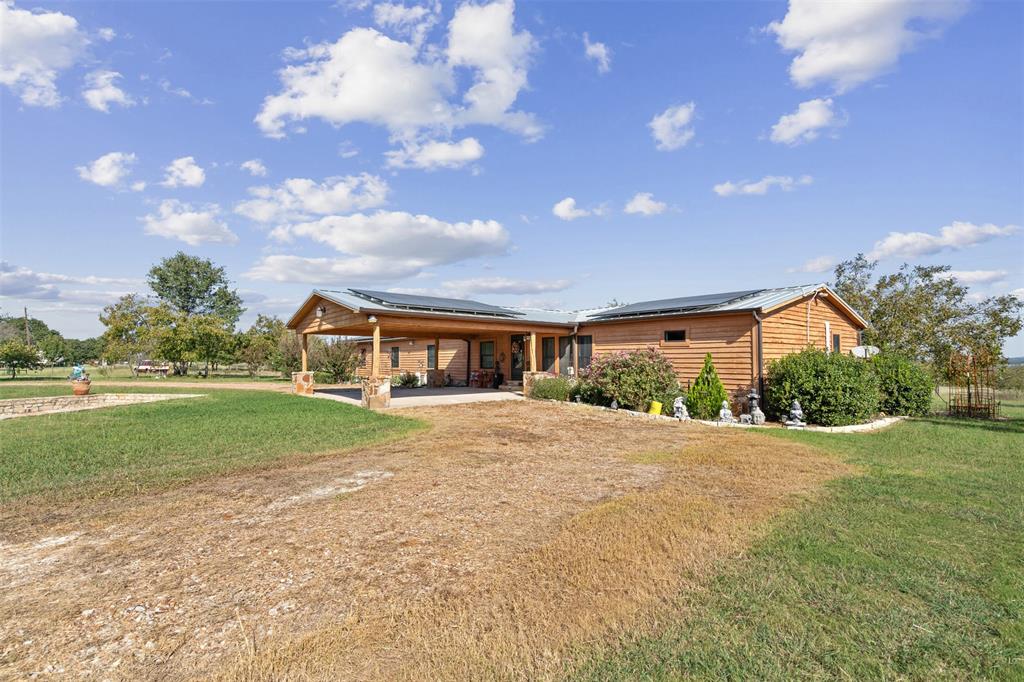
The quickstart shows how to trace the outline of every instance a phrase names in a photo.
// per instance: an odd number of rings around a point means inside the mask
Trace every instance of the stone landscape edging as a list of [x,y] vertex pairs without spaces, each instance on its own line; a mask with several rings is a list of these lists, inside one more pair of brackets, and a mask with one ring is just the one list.
[[0,399],[0,420],[49,414],[56,414],[118,406],[138,404],[183,398],[205,397],[205,394],[164,393],[105,393],[80,396],[71,395]]

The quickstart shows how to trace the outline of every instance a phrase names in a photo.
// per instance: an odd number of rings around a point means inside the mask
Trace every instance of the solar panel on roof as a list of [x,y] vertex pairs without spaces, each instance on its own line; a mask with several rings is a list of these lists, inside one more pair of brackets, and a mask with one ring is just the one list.
[[609,319],[644,315],[663,314],[674,312],[689,312],[723,304],[758,293],[764,290],[748,290],[744,291],[728,292],[641,302],[620,307],[594,315],[594,319]]
[[348,289],[351,293],[373,302],[414,310],[442,312],[453,312],[502,316],[518,316],[524,314],[520,312],[471,300],[407,294],[366,290]]

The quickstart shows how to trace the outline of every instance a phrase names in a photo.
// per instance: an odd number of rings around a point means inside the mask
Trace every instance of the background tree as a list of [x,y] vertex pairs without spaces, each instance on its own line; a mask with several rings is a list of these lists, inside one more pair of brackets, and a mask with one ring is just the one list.
[[46,364],[52,366],[58,366],[68,363],[69,345],[67,341],[58,333],[52,333],[39,341],[36,345],[39,350],[42,354]]
[[236,348],[238,359],[246,364],[250,377],[258,378],[263,369],[278,364],[279,346],[279,339],[286,330],[283,322],[277,318],[261,314],[247,331],[238,335]]
[[356,344],[342,339],[335,339],[324,344],[322,352],[322,357],[317,368],[329,375],[334,383],[341,383],[349,381],[355,376],[359,361],[359,354]]
[[126,361],[134,375],[139,363],[145,356],[155,352],[156,340],[153,330],[151,317],[152,307],[141,295],[131,294],[122,297],[116,303],[106,306],[99,318],[106,328],[102,337],[103,345],[103,356],[114,362]]
[[[286,378],[290,378],[292,372],[301,371],[301,339],[294,331],[283,328],[278,340],[278,349],[276,369],[281,372]],[[320,368],[323,360],[324,342],[319,336],[311,335],[308,341],[308,369],[314,371]]]
[[39,351],[35,348],[26,344],[20,339],[12,338],[0,343],[0,366],[6,367],[10,371],[10,375],[13,379],[19,370],[36,369],[41,366]]
[[159,299],[169,305],[173,310],[186,316],[197,315],[214,315],[222,318],[233,327],[243,312],[242,300],[235,289],[231,288],[223,267],[216,266],[211,260],[188,255],[180,251],[173,256],[166,258],[150,269],[147,280],[150,287]]

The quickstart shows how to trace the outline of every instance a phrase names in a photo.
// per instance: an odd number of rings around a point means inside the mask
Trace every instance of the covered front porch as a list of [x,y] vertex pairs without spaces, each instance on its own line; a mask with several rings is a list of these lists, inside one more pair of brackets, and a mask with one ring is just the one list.
[[[578,361],[573,326],[561,323],[522,319],[518,312],[481,304],[481,310],[461,310],[435,305],[405,305],[366,296],[362,291],[357,297],[347,292],[314,292],[287,324],[300,336],[302,352],[302,370],[293,376],[296,394],[313,395],[315,388],[308,357],[309,336],[314,335],[353,336],[367,337],[369,348],[360,375],[359,403],[370,408],[387,408],[400,389],[392,389],[391,375],[401,371],[401,344],[382,347],[382,338],[433,339],[434,361],[426,366],[427,390],[452,391],[451,384],[461,384],[480,390],[498,384],[508,387],[521,385],[527,393],[535,375],[551,373],[574,373]],[[465,364],[459,367],[460,376],[454,376],[437,362],[437,349],[442,348],[442,340],[458,340],[466,344]],[[447,301],[426,297],[414,297],[420,301]],[[355,398],[351,393],[341,392],[339,398]]]
[[[440,388],[420,388],[412,389],[397,387],[392,388],[389,408],[394,409],[485,402],[512,400],[521,400],[523,397],[521,393],[513,391],[459,386],[451,386]],[[363,400],[361,387],[351,388],[331,388],[315,389],[314,397],[334,400],[352,405],[361,405]]]

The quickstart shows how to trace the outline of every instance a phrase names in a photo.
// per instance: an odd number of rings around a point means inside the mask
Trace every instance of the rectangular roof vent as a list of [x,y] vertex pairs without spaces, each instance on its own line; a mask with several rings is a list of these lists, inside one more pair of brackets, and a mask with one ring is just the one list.
[[739,291],[641,302],[610,309],[594,315],[592,319],[612,319],[686,312],[693,312],[735,301],[758,293],[764,290],[753,290]]
[[352,294],[371,302],[388,307],[413,311],[450,313],[507,317],[522,316],[522,312],[470,300],[407,294],[369,290],[348,289]]

